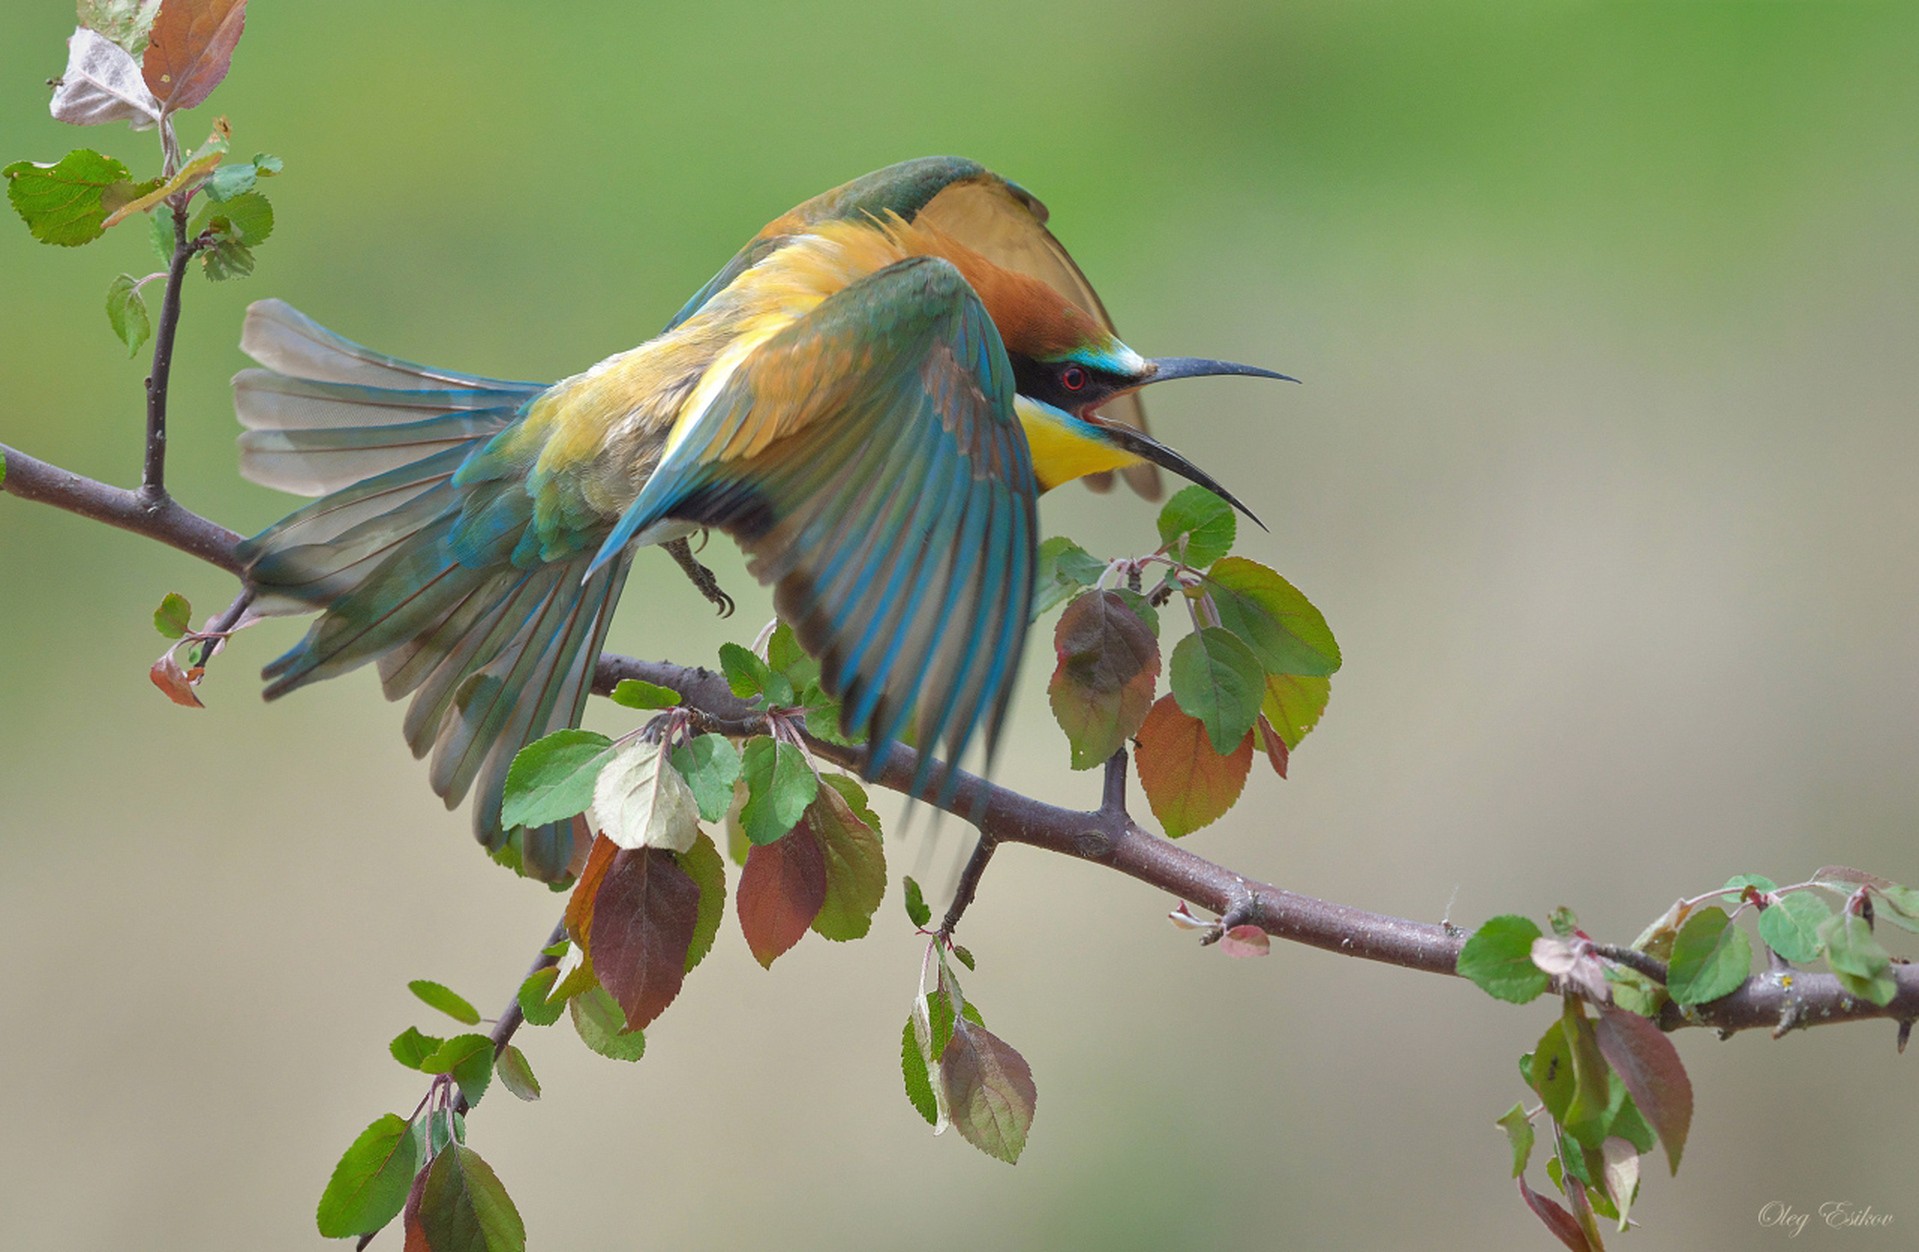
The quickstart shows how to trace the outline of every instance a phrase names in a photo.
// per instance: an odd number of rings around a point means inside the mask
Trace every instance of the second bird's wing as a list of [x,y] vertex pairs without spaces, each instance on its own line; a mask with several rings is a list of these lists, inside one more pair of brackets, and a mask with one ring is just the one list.
[[913,712],[924,784],[936,744],[955,762],[983,725],[989,752],[1002,718],[1029,619],[1036,557],[1036,487],[1029,450],[1014,413],[1010,367],[998,332],[970,285],[944,260],[920,257],[903,261],[846,287],[754,351],[702,411],[682,418],[662,462],[599,553],[606,561],[648,525],[669,518],[718,527],[735,536],[803,645],[821,661],[823,686],[842,701],[844,729],[871,740],[873,773]]

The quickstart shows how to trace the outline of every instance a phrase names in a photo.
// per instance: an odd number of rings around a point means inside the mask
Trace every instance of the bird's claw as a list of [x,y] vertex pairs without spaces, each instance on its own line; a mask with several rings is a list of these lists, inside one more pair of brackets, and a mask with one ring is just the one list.
[[688,538],[679,538],[663,545],[702,595],[717,608],[721,618],[730,617],[736,608],[736,602],[722,590],[713,572],[695,557]]

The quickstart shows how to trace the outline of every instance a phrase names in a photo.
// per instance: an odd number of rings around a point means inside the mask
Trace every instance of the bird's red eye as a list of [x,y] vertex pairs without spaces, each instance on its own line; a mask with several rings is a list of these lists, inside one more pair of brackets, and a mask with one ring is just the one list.
[[1083,390],[1088,383],[1088,375],[1086,370],[1076,365],[1065,367],[1059,375],[1059,381],[1066,390],[1076,392]]

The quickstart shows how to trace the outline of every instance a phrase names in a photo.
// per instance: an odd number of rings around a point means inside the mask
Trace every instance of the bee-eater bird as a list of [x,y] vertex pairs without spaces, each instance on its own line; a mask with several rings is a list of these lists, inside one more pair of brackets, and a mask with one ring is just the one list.
[[531,740],[578,721],[614,605],[639,546],[677,542],[709,526],[733,536],[842,705],[843,729],[870,741],[875,769],[911,717],[919,744],[957,761],[981,727],[990,753],[1018,663],[1034,593],[1037,495],[1071,479],[1122,472],[1150,495],[1156,465],[1227,495],[1209,476],[1145,434],[1134,392],[1152,381],[1211,374],[1284,375],[1219,361],[1142,357],[1118,339],[1092,288],[1045,226],[1045,208],[1023,189],[966,160],[933,157],[889,167],[807,201],[766,226],[652,339],[549,386],[426,369],[347,342],[277,300],[249,308],[241,348],[261,366],[235,375],[243,474],[257,482],[321,498],[244,543],[242,557],[261,612],[322,612],[303,641],[266,667],[268,699],[376,659],[388,699],[412,694],[404,735],[451,808],[479,783],[474,825],[483,844],[539,879],[564,879],[575,850],[571,824],[503,831],[499,797],[512,756]]

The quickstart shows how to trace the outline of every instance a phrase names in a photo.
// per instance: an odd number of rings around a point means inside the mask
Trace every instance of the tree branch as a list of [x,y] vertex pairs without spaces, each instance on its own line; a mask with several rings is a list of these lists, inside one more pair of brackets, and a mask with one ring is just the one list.
[[[1336,953],[1430,973],[1453,974],[1465,934],[1449,926],[1397,918],[1293,893],[1234,872],[1140,828],[1118,803],[1110,770],[1101,807],[1087,812],[1053,806],[958,770],[943,803],[935,781],[916,796],[976,825],[990,844],[1017,843],[1101,864],[1238,924],[1255,924],[1274,937]],[[1853,996],[1829,973],[1774,969],[1752,976],[1740,988],[1710,1003],[1683,1008],[1669,1004],[1659,1020],[1662,1028],[1709,1027],[1725,1034],[1756,1028],[1785,1029],[1873,1018],[1906,1023],[1919,1018],[1919,965],[1896,964],[1891,971],[1897,992],[1885,1007]],[[0,491],[47,504],[157,540],[237,575],[241,568],[232,551],[240,536],[168,500],[148,501],[0,446],[6,464]],[[673,688],[717,728],[743,734],[764,729],[764,710],[733,695],[721,676],[701,668],[608,655],[599,658],[592,690],[605,695],[623,678],[637,678]],[[912,794],[916,752],[897,744],[874,781],[894,791]],[[864,773],[866,751],[807,738],[814,755]]]

